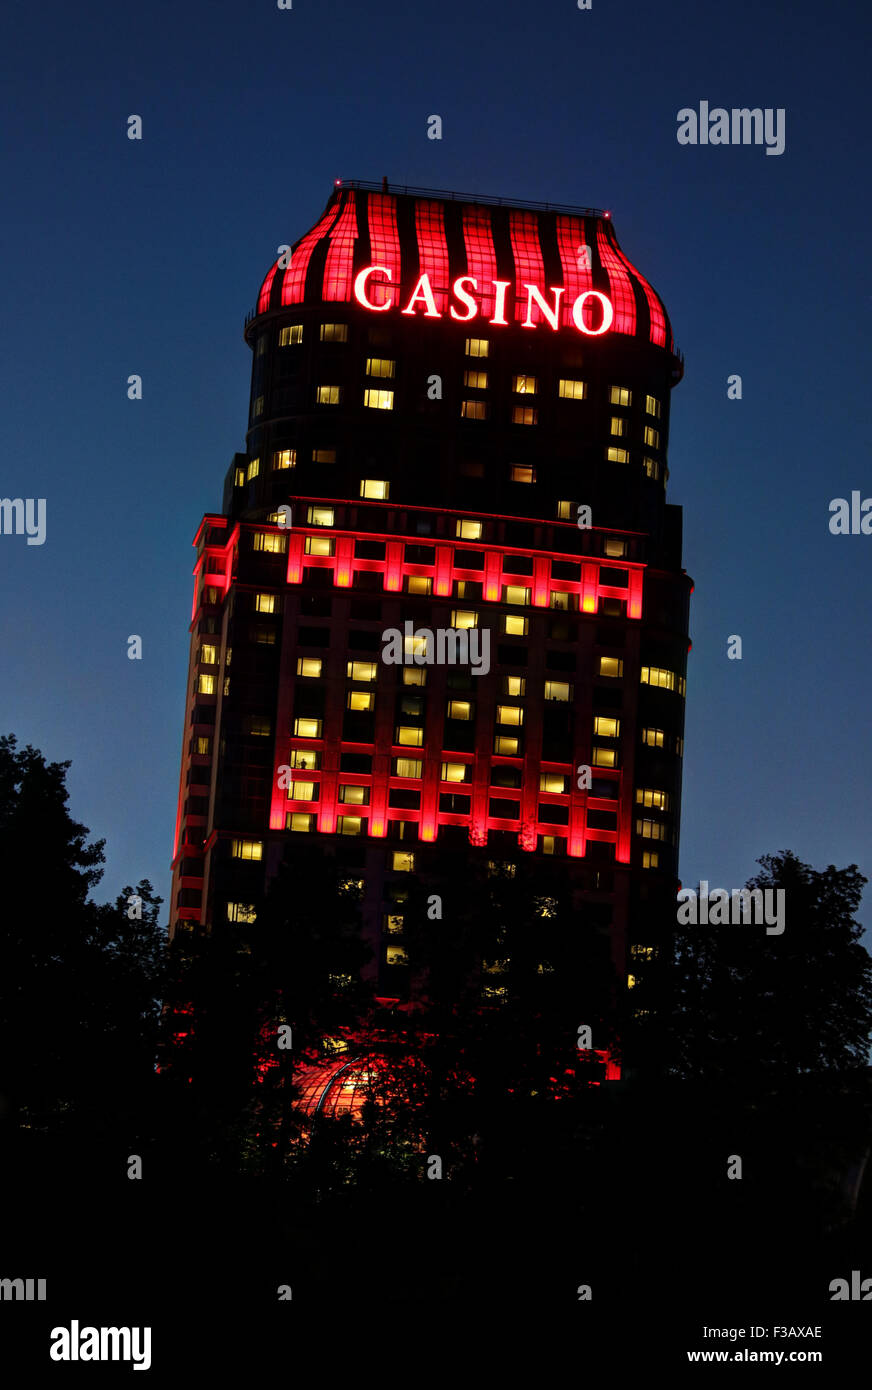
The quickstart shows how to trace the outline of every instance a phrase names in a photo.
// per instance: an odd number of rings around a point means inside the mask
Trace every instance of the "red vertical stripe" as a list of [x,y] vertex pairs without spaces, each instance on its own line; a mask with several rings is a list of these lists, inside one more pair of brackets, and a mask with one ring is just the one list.
[[329,233],[329,247],[326,260],[323,288],[323,301],[350,302],[352,297],[352,273],[354,246],[357,235],[357,221],[355,193],[351,190],[339,216]]
[[636,334],[636,303],[631,279],[608,237],[602,223],[597,224],[597,242],[601,261],[608,274],[610,289],[610,298],[614,309],[613,331],[632,335]]
[[[512,210],[510,214],[510,235],[516,276],[514,317],[516,322],[526,318],[527,300],[526,284],[533,284],[541,289],[546,299],[544,280],[544,266],[538,234],[538,220],[532,212]],[[532,306],[531,320],[535,324],[544,320],[541,310],[534,302]]]
[[617,256],[641,285],[646,296],[649,307],[651,325],[650,330],[650,341],[661,346],[666,346],[666,328],[664,311],[656,294],[645,278],[627,259],[623,252],[615,248]]
[[476,278],[481,299],[481,313],[484,318],[492,318],[495,306],[495,294],[490,282],[498,278],[496,257],[493,242],[489,211],[484,207],[468,206],[463,209],[463,227],[468,273]]
[[[370,193],[368,201],[368,224],[371,250],[370,264],[384,266],[391,270],[391,285],[399,287],[401,280],[401,249],[396,218],[396,199],[389,195]],[[382,277],[374,277],[368,292],[373,303],[384,304],[391,291],[390,286],[382,281]]]
[[278,266],[278,261],[267,274],[263,283],[258,300],[257,309],[258,314],[265,313],[268,309],[271,290],[273,282]]
[[444,208],[439,202],[415,200],[415,219],[419,261],[419,274],[428,274],[436,305],[440,313],[446,313],[450,283],[449,260],[444,225]]
[[561,324],[565,327],[573,326],[572,307],[579,295],[593,288],[592,269],[587,267],[583,258],[582,248],[587,244],[584,219],[559,214],[557,218],[557,237],[565,290],[562,302]]
[[302,238],[292,256],[290,265],[283,273],[283,280],[281,301],[282,305],[301,303],[304,299],[306,275],[312,252],[316,244],[327,232],[337,217],[339,207],[338,202],[323,216],[313,229]]

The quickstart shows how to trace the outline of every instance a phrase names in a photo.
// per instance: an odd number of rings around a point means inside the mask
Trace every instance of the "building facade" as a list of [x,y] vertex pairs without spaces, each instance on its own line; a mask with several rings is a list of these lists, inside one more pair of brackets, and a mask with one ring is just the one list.
[[524,854],[568,861],[577,898],[608,939],[617,978],[632,987],[662,946],[657,925],[676,893],[690,581],[682,568],[681,509],[666,502],[670,397],[684,370],[661,299],[621,250],[607,212],[353,183],[337,184],[319,221],[270,268],[244,330],[253,358],[247,446],[227,471],[222,514],[206,514],[197,533],[190,667],[174,864],[171,931],[226,928],[252,919],[289,840],[333,838],[364,885],[363,914],[381,994],[401,999],[415,964],[404,943],[403,910],[409,875],[442,837],[504,864]]

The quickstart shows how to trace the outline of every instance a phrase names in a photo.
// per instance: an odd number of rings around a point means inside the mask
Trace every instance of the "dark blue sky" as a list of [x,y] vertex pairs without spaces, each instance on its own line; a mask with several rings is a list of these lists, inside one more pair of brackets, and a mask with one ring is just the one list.
[[[673,398],[669,498],[685,507],[685,565],[695,581],[689,673],[681,868],[685,884],[742,885],[760,854],[790,848],[819,867],[855,861],[869,873],[871,537],[830,535],[829,499],[872,490],[868,333],[872,299],[869,264],[868,11],[864,5],[599,1],[583,13],[572,0],[424,4],[299,0],[285,13],[269,1],[68,5],[7,0],[0,45],[2,267],[5,314],[0,495],[47,498],[47,543],[0,535],[0,727],[57,759],[71,758],[71,812],[108,841],[102,898],[147,875],[167,899],[185,693],[194,534],[203,510],[219,508],[224,469],[244,442],[250,363],[241,327],[276,249],[313,225],[338,175],[608,207],[623,248],[664,297],[688,369]],[[676,112],[704,99],[713,105],[786,108],[786,149],[678,146]],[[128,374],[143,375],[144,401],[127,401]],[[727,401],[728,374],[742,374],[743,401]],[[128,114],[143,116],[143,141],[126,139]],[[443,141],[427,140],[426,117],[443,116]],[[127,636],[143,636],[144,660],[127,660]],[[743,661],[726,660],[727,637],[742,635]]]

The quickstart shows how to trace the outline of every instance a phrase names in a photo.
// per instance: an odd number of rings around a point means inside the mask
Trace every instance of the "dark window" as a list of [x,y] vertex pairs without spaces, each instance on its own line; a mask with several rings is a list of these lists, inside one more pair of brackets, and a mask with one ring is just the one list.
[[378,602],[370,600],[352,599],[351,602],[350,614],[351,618],[359,620],[378,620],[381,616],[381,606]]
[[351,629],[348,633],[347,639],[349,648],[359,651],[378,652],[381,646],[381,633]]
[[441,793],[439,801],[439,811],[457,814],[469,814],[472,800],[469,796],[457,793]]
[[520,815],[520,801],[504,799],[491,798],[489,802],[489,816],[507,819],[517,819]]
[[372,759],[370,755],[355,753],[341,753],[340,771],[344,773],[359,774],[370,774],[372,767]]
[[497,661],[500,665],[524,667],[528,664],[528,648],[524,646],[516,646],[505,644],[499,644],[497,648]]
[[357,539],[355,547],[355,554],[360,558],[372,560],[383,560],[385,557],[385,543],[377,541],[363,540]]
[[330,640],[330,634],[329,629],[302,627],[298,631],[298,642],[300,646],[328,647]]

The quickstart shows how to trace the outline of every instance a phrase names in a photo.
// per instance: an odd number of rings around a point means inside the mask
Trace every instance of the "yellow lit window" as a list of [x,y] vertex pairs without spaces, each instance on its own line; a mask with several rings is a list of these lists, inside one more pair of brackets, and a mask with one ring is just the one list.
[[321,765],[321,753],[316,751],[307,749],[295,749],[290,752],[287,764],[294,769],[309,770],[319,770]]
[[644,666],[641,668],[640,679],[641,683],[674,691],[676,682],[675,673],[665,668]]
[[305,553],[309,555],[318,556],[333,556],[335,547],[335,541],[333,537],[319,536],[314,537],[306,537],[305,542]]
[[647,413],[659,418],[661,414],[661,401],[650,394],[646,396],[646,413]]
[[319,404],[338,404],[340,400],[340,385],[319,385],[316,389],[316,402]]
[[348,325],[343,323],[325,323],[320,326],[320,341],[333,341],[346,342],[348,339]]
[[551,773],[540,773],[539,780],[539,790],[544,792],[564,794],[566,790],[566,776],[563,774]]
[[413,852],[407,851],[392,851],[392,869],[396,872],[414,872],[415,864],[415,856]]
[[399,934],[403,932],[404,928],[404,917],[399,914],[387,914],[384,919],[385,930],[389,933],[394,934]]
[[562,500],[557,502],[557,518],[563,520],[568,520],[572,519],[572,505],[571,501],[566,500]]
[[512,422],[516,424],[525,425],[535,425],[538,420],[538,409],[531,407],[527,407],[515,406],[512,411]]
[[468,540],[478,540],[482,538],[483,532],[483,524],[479,521],[468,519],[458,519],[456,523],[455,532],[457,538]]
[[634,988],[636,984],[636,976],[632,974],[628,974],[627,979],[627,988]]
[[198,682],[197,689],[199,694],[212,695],[215,693],[215,678],[212,674],[201,673],[198,678]]
[[260,458],[254,458],[249,461],[246,471],[246,481],[250,481],[259,474]]
[[615,738],[619,737],[620,729],[620,720],[614,717],[598,715],[594,716],[594,734],[600,737]]
[[344,785],[339,788],[339,801],[346,804],[361,805],[366,804],[367,798],[367,788],[357,785]]
[[642,742],[648,746],[662,748],[665,743],[665,733],[662,729],[646,728],[642,728]]
[[571,606],[570,600],[571,596],[567,592],[559,590],[553,590],[549,597],[549,607],[553,610],[568,611]]
[[245,471],[242,467],[235,470],[235,486],[240,487],[245,485]]
[[353,836],[358,836],[362,834],[363,824],[362,818],[353,816],[337,816],[337,830],[339,834]]
[[275,595],[267,593],[259,593],[255,595],[255,611],[270,614],[275,612]]
[[283,346],[295,344],[299,344],[303,339],[303,324],[296,324],[281,328],[279,336],[279,345]]
[[642,856],[642,867],[648,869],[657,869],[659,866],[659,853],[655,851],[643,851]]
[[231,852],[233,857],[245,860],[260,861],[263,855],[263,845],[262,841],[250,839],[233,839]]
[[375,704],[375,694],[371,692],[352,690],[347,694],[347,707],[350,711],[361,712],[373,711]]
[[238,902],[227,902],[227,920],[233,922],[252,923],[256,921],[257,913],[253,906],[249,904]]
[[317,526],[329,527],[334,525],[334,508],[330,506],[318,505],[313,505],[308,508],[307,513],[307,524]]
[[611,558],[620,558],[626,556],[627,552],[627,542],[622,539],[614,537],[608,537],[604,544],[604,554]]
[[264,407],[264,396],[260,395],[255,399],[253,413],[256,418],[263,414]]
[[202,644],[200,648],[200,654],[199,658],[201,663],[208,664],[216,664],[217,660],[217,650],[215,646],[211,644]]
[[260,552],[278,554],[287,552],[287,536],[268,532],[255,532],[253,539],[253,551]]
[[417,667],[404,667],[402,671],[403,684],[409,686],[422,686],[426,685],[426,678],[427,674],[426,669]]
[[464,386],[469,389],[487,389],[488,385],[488,375],[486,371],[481,371],[469,370],[464,373]]
[[572,688],[569,683],[552,680],[546,680],[545,684],[544,697],[546,701],[570,702],[572,696]]
[[641,805],[665,812],[669,811],[669,794],[663,790],[648,788],[636,788],[636,802]]
[[531,589],[528,587],[513,585],[505,585],[505,602],[510,604],[519,605],[524,605],[529,604],[531,597]]
[[321,738],[322,721],[314,718],[300,717],[295,720],[294,725],[294,734],[299,737],[314,738]]
[[558,383],[558,394],[560,398],[580,400],[586,398],[586,385],[584,381],[573,379],[560,379]]
[[614,436],[622,436],[627,434],[627,420],[622,417],[611,417],[610,433]]
[[373,662],[359,661],[353,660],[346,663],[346,675],[348,679],[359,681],[375,681],[377,674],[377,663]]
[[288,449],[280,450],[273,453],[273,461],[272,465],[274,470],[290,469],[296,466],[296,449]]
[[447,718],[463,721],[468,721],[472,719],[472,706],[471,702],[459,700],[450,700],[447,704]]
[[314,814],[302,812],[294,812],[288,814],[286,820],[286,828],[294,832],[308,832],[315,830],[316,818]]
[[320,448],[322,449],[314,449],[312,453],[312,461],[318,463],[336,463],[336,449]]
[[524,712],[522,707],[510,705],[497,705],[497,723],[507,725],[521,726],[524,721]]
[[420,656],[426,657],[428,649],[428,639],[425,635],[412,634],[404,637],[404,656],[407,658]]
[[604,656],[600,656],[599,661],[599,675],[604,677],[615,678],[620,678],[623,674],[623,660],[619,658]]
[[470,766],[464,763],[450,762],[443,762],[441,765],[440,780],[455,783],[461,783],[467,781]]
[[668,828],[664,823],[645,818],[638,818],[635,823],[635,833],[645,838],[666,841],[669,837]]
[[541,836],[542,852],[545,854],[554,855],[556,852],[556,847],[557,841],[555,836]]
[[402,757],[394,758],[393,775],[399,778],[420,779],[422,776],[423,762],[420,760]]
[[644,433],[644,443],[648,446],[657,449],[660,447],[659,440],[659,431],[651,426],[645,426]]
[[451,615],[451,627],[461,630],[471,629],[477,627],[479,617],[478,613],[470,610],[452,610]]
[[360,485],[360,496],[364,498],[379,500],[387,500],[389,492],[389,482],[385,480],[363,479]]
[[612,405],[627,406],[631,406],[631,392],[628,388],[612,386],[610,389],[610,402]]
[[400,746],[419,747],[423,746],[423,728],[412,726],[399,726],[397,730],[396,744]]
[[465,355],[473,357],[487,357],[489,352],[489,341],[484,339],[476,338],[467,338],[465,344]]
[[408,576],[407,591],[412,594],[430,595],[432,588],[432,582],[431,578],[424,576]]
[[297,675],[304,677],[320,677],[322,673],[322,658],[300,657],[297,660]]
[[371,357],[366,360],[366,375],[379,378],[393,378],[395,375],[395,360]]
[[506,635],[519,636],[524,636],[528,635],[529,629],[529,618],[513,615],[504,615],[503,622],[503,630]]
[[612,768],[617,767],[617,753],[615,749],[600,745],[594,745],[592,752],[592,765],[596,766]]
[[394,394],[392,390],[377,388],[365,388],[364,393],[364,407],[391,410],[394,405]]
[[211,754],[211,738],[207,736],[197,736],[195,743],[195,751],[197,755],[203,756],[207,756]]
[[526,692],[526,678],[515,675],[509,675],[504,677],[504,693],[512,697],[523,697]]
[[288,799],[295,800],[311,801],[315,799],[315,783],[302,781],[298,782],[294,781],[288,786]]
[[629,463],[629,452],[626,448],[610,447],[605,451],[608,462]]
[[535,394],[538,389],[538,381],[535,376],[522,374],[513,376],[512,385],[512,389],[514,393],[523,394]]
[[488,403],[483,400],[463,400],[461,408],[461,412],[462,418],[480,420],[486,419],[488,415]]
[[404,947],[395,945],[390,945],[386,947],[386,963],[389,965],[398,965],[402,966],[408,964],[408,954]]
[[519,752],[519,740],[514,737],[497,735],[494,740],[494,749],[495,753],[505,756],[517,756]]
[[535,483],[536,477],[536,471],[534,467],[523,465],[511,465],[510,476],[512,481],[522,483],[531,484]]
[[248,716],[246,720],[245,731],[249,736],[260,737],[267,737],[271,735],[271,723],[270,719],[264,716]]
[[657,481],[660,477],[660,465],[659,461],[653,459],[649,456],[643,455],[643,467],[647,476]]

